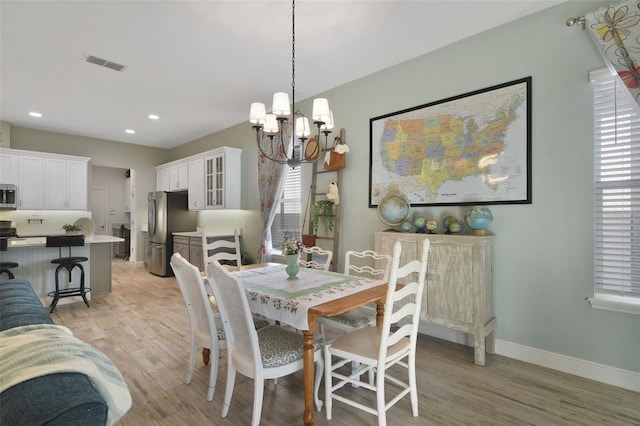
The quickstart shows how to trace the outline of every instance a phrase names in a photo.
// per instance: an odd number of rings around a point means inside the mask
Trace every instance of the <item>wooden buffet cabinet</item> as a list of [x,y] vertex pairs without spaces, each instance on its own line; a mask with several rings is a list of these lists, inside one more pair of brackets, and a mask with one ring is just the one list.
[[428,270],[421,310],[421,320],[428,323],[471,334],[474,338],[475,364],[485,365],[485,353],[495,353],[495,337],[494,332],[496,324],[492,275],[493,251],[493,237],[392,232],[375,232],[375,248],[376,252],[392,255],[394,242],[400,241],[402,245],[401,265],[420,256],[421,241],[425,238],[429,238],[431,245],[428,263]]

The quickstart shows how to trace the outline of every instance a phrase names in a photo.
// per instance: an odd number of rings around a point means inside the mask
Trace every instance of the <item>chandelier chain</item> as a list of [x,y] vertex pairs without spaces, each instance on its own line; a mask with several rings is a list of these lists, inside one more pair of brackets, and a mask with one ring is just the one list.
[[[292,89],[292,108],[295,108],[295,0],[293,0],[292,3],[292,81],[291,85]],[[295,125],[295,113],[294,115],[294,127]]]

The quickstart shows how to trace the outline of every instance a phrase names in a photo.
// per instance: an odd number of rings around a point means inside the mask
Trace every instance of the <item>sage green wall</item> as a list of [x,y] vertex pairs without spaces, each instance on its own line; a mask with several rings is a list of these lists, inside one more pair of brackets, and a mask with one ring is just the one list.
[[90,165],[135,170],[136,192],[136,221],[137,243],[135,248],[138,260],[142,260],[143,254],[143,238],[139,227],[147,224],[147,193],[155,190],[155,166],[167,162],[169,154],[168,150],[86,137],[11,126],[11,148],[71,155],[91,157]]
[[[490,206],[495,218],[490,230],[495,236],[494,281],[498,339],[542,350],[604,364],[640,373],[640,316],[591,309],[585,299],[593,294],[593,136],[592,89],[588,79],[588,70],[605,66],[588,34],[579,28],[567,28],[564,23],[569,16],[580,16],[609,1],[571,1],[492,30],[324,93],[330,100],[338,128],[346,128],[346,141],[351,148],[341,190],[342,218],[340,259],[346,248],[359,250],[373,247],[373,233],[385,228],[377,219],[376,210],[368,208],[369,118],[528,76],[533,77],[532,169],[533,203],[529,205]],[[173,149],[163,158],[164,153],[120,144],[115,151],[111,142],[105,145],[86,139],[91,145],[83,149],[65,141],[63,151],[52,151],[51,140],[35,145],[21,140],[40,133],[12,128],[12,147],[91,156],[107,166],[139,169],[150,172],[144,182],[150,188],[155,177],[150,168],[154,165],[225,145],[243,148],[242,178],[243,210],[257,210],[259,205],[256,186],[256,160],[255,135],[247,122]],[[466,209],[461,207],[414,208],[416,214],[440,219],[449,214],[461,217]],[[258,231],[243,236],[257,247]],[[297,107],[303,111],[310,111],[310,103],[306,100]],[[136,148],[146,155],[130,155]],[[140,166],[124,163],[140,161]],[[259,225],[251,224],[251,230],[259,229]]]
[[[587,33],[578,27],[568,28],[564,23],[569,16],[580,16],[607,1],[565,3],[462,41],[445,48],[326,92],[333,110],[337,128],[345,128],[350,151],[341,189],[342,224],[341,229],[341,258],[345,249],[373,248],[373,233],[386,228],[378,221],[376,210],[368,208],[369,136],[369,118],[532,75],[532,169],[533,203],[529,205],[491,205],[495,219],[489,230],[495,235],[494,281],[498,339],[633,371],[640,372],[640,316],[592,309],[585,299],[593,294],[593,147],[592,89],[588,77],[588,70],[604,66],[604,62]],[[256,152],[253,133],[248,122],[182,146],[171,153],[175,158],[225,144],[243,148],[243,209],[256,209],[255,172]],[[466,208],[458,207],[414,208],[416,214],[441,219],[449,213],[461,218]],[[303,102],[298,109],[309,112],[309,102]]]

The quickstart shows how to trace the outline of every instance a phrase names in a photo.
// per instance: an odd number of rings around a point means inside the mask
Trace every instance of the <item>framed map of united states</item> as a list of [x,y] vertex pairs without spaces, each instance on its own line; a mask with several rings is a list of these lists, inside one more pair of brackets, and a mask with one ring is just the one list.
[[370,178],[369,207],[376,207],[381,199],[394,190],[406,196],[412,206],[444,205],[531,204],[531,76],[521,79],[370,119]]

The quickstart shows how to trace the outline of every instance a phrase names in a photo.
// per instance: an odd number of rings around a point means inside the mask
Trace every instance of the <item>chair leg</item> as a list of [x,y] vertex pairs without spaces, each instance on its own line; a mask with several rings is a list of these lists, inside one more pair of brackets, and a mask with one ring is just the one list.
[[386,426],[385,389],[384,391],[385,375],[385,371],[377,370],[376,393],[377,410],[378,420],[378,426]]
[[185,383],[188,384],[191,382],[192,377],[195,366],[195,362],[197,350],[197,346],[194,337],[192,336],[191,340],[191,344],[190,355],[188,371],[186,381]]
[[86,297],[85,291],[85,274],[84,267],[80,264],[79,263],[74,265],[80,269],[81,273],[80,280],[80,288],[81,296],[83,300],[87,307],[91,307]]
[[214,395],[217,377],[217,373],[219,360],[219,347],[214,341],[213,345],[213,361],[211,362],[210,371],[209,386],[207,400],[212,402]]
[[255,377],[254,380],[254,396],[253,407],[252,422],[252,426],[259,426],[261,417],[261,412],[263,399],[264,387],[264,379]]
[[325,404],[326,416],[327,420],[331,420],[332,416],[332,374],[331,355],[328,348],[328,345],[324,345],[324,362],[325,366],[324,370],[325,378]]
[[[234,384],[235,380],[236,370],[231,363],[231,356],[228,356],[227,375],[227,381],[225,391],[225,395],[222,409],[221,413],[221,417],[226,417],[228,413],[233,392]],[[227,350],[230,354],[231,351],[228,348]]]
[[52,314],[59,300],[59,274],[60,269],[64,267],[63,265],[59,265],[56,269],[55,274],[55,289],[53,301],[52,300],[50,312]]
[[323,360],[321,354],[316,361],[315,383],[314,390],[314,395],[316,407],[319,413],[322,409],[323,402],[319,398],[319,391],[320,383],[322,378],[324,367]]
[[410,393],[410,397],[412,408],[412,413],[414,417],[418,417],[418,407],[417,384],[416,380],[415,359],[415,351],[409,354],[409,366],[408,371],[409,377]]

